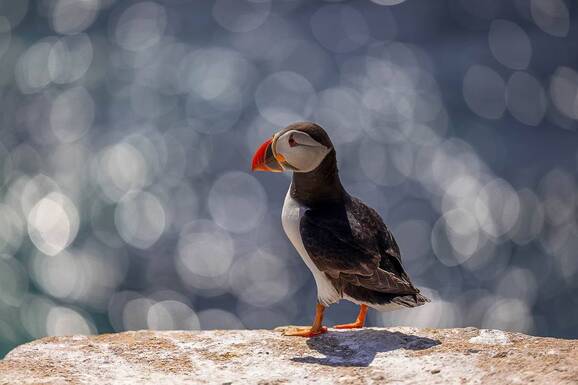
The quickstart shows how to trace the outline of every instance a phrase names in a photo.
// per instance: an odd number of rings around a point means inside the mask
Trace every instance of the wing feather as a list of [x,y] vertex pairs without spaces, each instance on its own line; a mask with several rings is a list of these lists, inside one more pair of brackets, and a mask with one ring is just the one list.
[[351,198],[345,205],[337,205],[311,209],[307,209],[301,219],[300,228],[304,245],[312,260],[319,269],[338,282],[346,283],[385,293],[405,295],[420,293],[410,281],[402,266],[399,250],[393,237],[377,213],[355,198]]

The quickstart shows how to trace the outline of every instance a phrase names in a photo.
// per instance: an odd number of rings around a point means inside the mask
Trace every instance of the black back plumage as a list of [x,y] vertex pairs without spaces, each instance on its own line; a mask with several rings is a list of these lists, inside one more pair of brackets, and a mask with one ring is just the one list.
[[339,179],[335,151],[329,138],[321,127],[312,123],[299,123],[286,128],[304,130],[316,140],[332,149],[318,168],[308,173],[294,173],[291,194],[305,209],[300,221],[300,232],[304,246],[312,260],[319,270],[325,273],[339,292],[358,300],[376,304],[384,304],[392,302],[409,307],[417,306],[429,301],[413,285],[403,267],[399,248],[393,236],[377,212],[346,192]]
[[402,265],[399,248],[393,236],[378,214],[358,199],[346,195],[343,204],[333,204],[306,209],[301,219],[300,228],[303,243],[310,257],[317,267],[328,276],[338,291],[359,300],[377,304],[392,302],[397,297],[411,297],[403,300],[414,306],[426,301],[425,297],[421,296],[418,289],[412,284]]

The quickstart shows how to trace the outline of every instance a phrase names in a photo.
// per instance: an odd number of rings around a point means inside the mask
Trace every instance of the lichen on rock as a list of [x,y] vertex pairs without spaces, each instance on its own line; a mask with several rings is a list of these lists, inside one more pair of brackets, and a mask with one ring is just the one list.
[[141,384],[366,384],[376,383],[413,384],[488,384],[501,383],[578,384],[578,341],[535,337],[493,330],[461,329],[370,328],[359,330],[335,331],[313,338],[285,337],[278,331],[260,330],[170,331],[142,331],[94,336],[49,337],[17,347],[0,362],[0,384]]

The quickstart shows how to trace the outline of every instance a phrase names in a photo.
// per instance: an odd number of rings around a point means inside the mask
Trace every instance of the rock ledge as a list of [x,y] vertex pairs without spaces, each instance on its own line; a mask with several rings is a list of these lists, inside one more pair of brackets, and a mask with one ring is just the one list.
[[495,384],[499,383],[578,384],[578,341],[533,337],[496,330],[462,329],[369,328],[355,331],[334,331],[312,339],[282,336],[279,331],[261,330],[219,331],[142,331],[94,336],[48,337],[17,347],[0,362],[0,384],[174,384],[369,384],[373,383],[418,384]]

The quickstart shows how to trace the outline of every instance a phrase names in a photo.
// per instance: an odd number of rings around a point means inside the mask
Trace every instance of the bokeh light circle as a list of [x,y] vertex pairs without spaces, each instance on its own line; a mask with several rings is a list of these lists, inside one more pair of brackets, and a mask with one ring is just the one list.
[[551,78],[549,91],[553,103],[558,110],[566,116],[572,119],[578,120],[578,73],[573,69],[566,67],[558,67]]
[[67,247],[75,238],[77,234],[79,226],[79,218],[77,209],[74,203],[66,196],[60,193],[53,192],[40,199],[34,206],[28,216],[28,231],[30,238],[36,247],[47,255],[56,255]]
[[78,33],[86,29],[94,22],[99,10],[99,0],[57,0],[53,7],[52,16],[51,20],[53,29],[57,32],[63,34],[73,34]]
[[534,21],[538,27],[548,34],[558,37],[564,37],[568,35],[570,28],[570,14],[565,2],[562,0],[531,0],[530,3],[531,14]]
[[513,69],[520,70],[526,69],[530,61],[532,53],[532,48],[530,39],[523,29],[515,23],[505,20],[494,20],[490,26],[489,37],[489,45],[492,52],[495,57],[499,62],[508,67]]
[[507,83],[506,94],[506,102],[508,110],[516,119],[525,124],[533,126],[539,125],[545,115],[547,107],[547,99],[543,87],[537,79],[531,75],[525,72],[515,72],[509,79]]
[[211,289],[220,288],[225,284],[224,280],[233,261],[235,248],[233,240],[227,232],[209,220],[197,220],[186,225],[180,234],[176,259],[177,270],[182,279],[188,284],[199,289]]
[[505,82],[499,74],[490,68],[482,65],[473,65],[467,71],[464,77],[463,84],[463,96],[468,106],[473,112],[482,117],[490,119],[498,119],[503,115],[505,108]]
[[215,19],[220,26],[232,32],[247,32],[256,29],[264,23],[270,13],[271,5],[271,0],[216,0],[213,6],[212,14]]
[[306,121],[314,110],[316,99],[315,91],[311,83],[302,76],[296,73],[288,71],[282,71],[270,75],[261,81],[255,93],[255,100],[260,114],[269,121],[282,127],[296,121]]
[[360,12],[349,5],[331,4],[318,9],[311,18],[311,27],[313,34],[324,47],[336,53],[343,53],[353,51],[363,46],[369,39],[369,29],[364,18]]
[[164,33],[167,22],[167,16],[164,7],[154,2],[148,1],[136,3],[127,8],[121,15],[118,20],[115,27],[114,34],[116,41],[121,47],[131,51],[139,51],[147,49],[159,43]]
[[50,115],[50,125],[52,130],[55,135],[61,142],[66,143],[72,142],[77,140],[85,134],[92,126],[95,116],[95,109],[94,102],[90,94],[84,87],[75,87],[62,92],[56,97],[52,104]]
[[163,233],[166,226],[166,214],[163,205],[159,199],[151,192],[132,192],[123,197],[119,202],[115,214],[115,223],[121,237],[129,244],[135,247],[143,249],[149,248],[156,243]]
[[88,317],[73,309],[62,306],[55,306],[50,309],[47,315],[46,322],[46,330],[48,335],[53,336],[87,335],[95,334],[96,329],[92,321],[87,318]]
[[246,173],[240,172],[229,172],[219,177],[213,185],[209,193],[208,202],[208,207],[212,217],[217,224],[230,232],[239,233],[244,233],[249,231],[256,227],[263,218],[267,210],[267,196],[264,189],[256,178]]
[[284,300],[289,294],[292,282],[288,267],[283,260],[276,256],[258,250],[257,252],[238,260],[231,269],[230,274],[230,278],[231,286],[240,300],[257,307],[269,307]]

